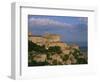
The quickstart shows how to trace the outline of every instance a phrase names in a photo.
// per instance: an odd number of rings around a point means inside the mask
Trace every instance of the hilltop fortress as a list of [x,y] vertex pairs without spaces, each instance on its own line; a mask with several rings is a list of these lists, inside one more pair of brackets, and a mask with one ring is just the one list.
[[45,45],[46,49],[47,49],[52,46],[57,46],[62,47],[60,48],[64,51],[67,50],[71,47],[78,49],[80,47],[76,45],[68,46],[70,45],[66,45],[68,44],[61,41],[61,36],[57,34],[52,34],[46,33],[43,35],[32,35],[32,34],[30,31],[28,34],[28,40],[32,41],[32,42],[37,44],[38,45],[43,46],[41,45]]
[[[63,64],[73,64],[77,63],[77,59],[75,57],[72,53],[74,53],[73,49],[79,50],[79,46],[74,44],[75,45],[68,45],[68,44],[61,41],[61,36],[57,34],[51,34],[47,33],[43,35],[34,35],[30,32],[29,34],[28,32],[28,40],[40,46],[45,46],[45,50],[46,48],[47,50],[51,47],[58,46],[61,48],[62,53],[58,54],[56,53],[52,55],[51,54],[48,58],[48,55],[46,53],[42,54],[35,54],[32,52],[34,54],[30,55],[32,57],[29,59],[29,63],[32,63],[30,62],[35,61],[35,65],[36,63],[37,62],[43,62],[41,63],[45,62],[49,63],[51,65],[56,64],[60,64],[58,63]],[[79,55],[79,52],[76,53]],[[82,57],[84,56],[80,56],[78,57]]]

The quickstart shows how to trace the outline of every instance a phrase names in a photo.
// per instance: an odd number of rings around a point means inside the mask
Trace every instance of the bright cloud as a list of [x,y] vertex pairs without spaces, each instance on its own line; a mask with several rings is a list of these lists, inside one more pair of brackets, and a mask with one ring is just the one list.
[[29,19],[29,23],[32,27],[32,25],[41,26],[53,26],[66,27],[72,27],[72,25],[70,24],[65,23],[57,21],[58,20],[55,20],[47,18],[41,18],[43,19],[39,18],[31,18]]

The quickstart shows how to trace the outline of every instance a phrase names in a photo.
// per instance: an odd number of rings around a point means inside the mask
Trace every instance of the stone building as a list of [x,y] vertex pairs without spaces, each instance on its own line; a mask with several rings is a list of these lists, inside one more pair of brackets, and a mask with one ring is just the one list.
[[66,48],[67,46],[67,44],[63,42],[58,41],[56,42],[50,42],[48,43],[48,47],[57,46],[61,47],[62,50]]
[[[60,46],[62,51],[64,52],[62,53],[68,54],[70,52],[69,48],[71,47],[65,43],[61,41],[61,36],[57,34],[51,34],[47,33],[43,35],[32,35],[32,34],[30,31],[28,34],[28,40],[33,41],[31,42],[38,44],[36,45],[41,45],[39,46],[45,45],[45,48],[48,49],[49,47],[56,46]],[[71,48],[74,48],[79,49],[79,46],[75,45],[72,45]]]
[[45,45],[46,48],[48,48],[52,46],[60,46],[62,50],[63,49],[67,47],[67,44],[63,42],[60,41],[60,37],[62,36],[55,34],[49,34],[47,33],[42,36],[40,35],[32,35],[32,33],[29,33],[28,38],[28,40],[32,41],[32,42],[37,44],[41,46],[44,45]]
[[56,42],[60,41],[60,35],[56,34],[51,34],[47,33],[42,36],[45,38],[50,42]]
[[38,45],[43,46],[41,45],[45,45],[46,41],[47,40],[43,37],[39,35],[30,35],[28,38],[28,40],[32,41],[32,42],[37,44]]
[[39,62],[45,62],[47,57],[47,55],[43,54],[37,54],[39,55],[35,55],[33,58],[34,61]]

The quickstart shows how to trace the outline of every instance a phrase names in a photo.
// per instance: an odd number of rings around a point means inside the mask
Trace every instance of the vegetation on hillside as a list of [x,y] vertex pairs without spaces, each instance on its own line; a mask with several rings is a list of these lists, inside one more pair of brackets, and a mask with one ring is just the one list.
[[[87,64],[87,61],[84,57],[84,56],[79,49],[74,49],[76,48],[71,49],[69,54],[63,54],[62,49],[61,51],[61,47],[57,46],[52,46],[47,49],[46,49],[44,45],[42,46],[36,44],[30,41],[28,41],[28,66],[37,66],[52,65],[62,65],[63,63],[57,60],[53,60],[52,57],[52,56],[56,54],[58,56],[60,56],[62,61],[66,64],[68,64],[65,62],[72,61],[73,61],[73,59],[77,61],[77,62],[71,64]],[[42,62],[38,62],[33,59],[36,55],[43,55],[43,54],[47,56],[46,60]],[[52,63],[52,64],[48,62],[49,61],[53,62]],[[73,55],[72,56],[72,57],[69,56]]]

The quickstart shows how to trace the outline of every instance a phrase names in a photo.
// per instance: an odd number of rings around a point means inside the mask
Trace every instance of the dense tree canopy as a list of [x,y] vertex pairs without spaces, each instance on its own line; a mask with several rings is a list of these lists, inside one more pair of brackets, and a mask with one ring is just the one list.
[[58,54],[62,52],[60,47],[58,46],[51,46],[53,47],[49,47],[48,51],[56,53],[58,53]]
[[44,53],[48,50],[46,50],[44,45],[42,46],[36,44],[31,41],[28,41],[28,50],[29,52],[34,51],[38,52],[39,53]]

